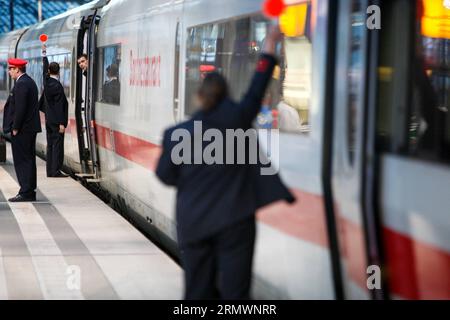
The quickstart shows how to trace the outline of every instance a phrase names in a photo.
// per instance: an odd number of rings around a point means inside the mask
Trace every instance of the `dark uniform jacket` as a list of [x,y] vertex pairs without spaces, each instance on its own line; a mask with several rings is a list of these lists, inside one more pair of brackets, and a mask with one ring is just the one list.
[[43,57],[44,83],[44,89],[41,97],[39,101],[39,109],[45,113],[46,117],[46,123],[52,125],[57,126],[62,125],[67,128],[68,122],[68,102],[62,84],[57,80],[49,76],[47,72],[49,64],[47,57]]
[[114,79],[110,81],[109,81],[104,84],[103,91],[103,101],[107,103],[118,104],[120,104],[120,83],[118,79]]
[[38,90],[36,84],[33,79],[26,74],[23,74],[17,81],[8,98],[4,109],[3,130],[5,133],[9,133],[15,130],[22,132],[36,133],[41,132],[41,128],[38,103]]
[[167,130],[164,134],[163,143],[163,152],[157,168],[156,174],[165,184],[178,187],[176,209],[177,219],[178,241],[181,246],[201,240],[219,231],[224,228],[254,215],[258,208],[279,200],[295,201],[294,197],[283,184],[278,175],[261,175],[260,170],[262,165],[253,165],[248,163],[241,165],[228,165],[187,164],[175,165],[171,160],[171,151],[178,142],[171,142],[172,132],[177,129],[186,129],[194,137],[194,121],[202,121],[203,130],[214,128],[219,129],[224,135],[225,129],[249,129],[260,110],[265,91],[270,81],[276,62],[275,58],[269,55],[263,55],[260,59],[257,70],[250,87],[242,102],[238,104],[226,98],[219,106],[208,112],[201,111],[195,114],[192,119]]

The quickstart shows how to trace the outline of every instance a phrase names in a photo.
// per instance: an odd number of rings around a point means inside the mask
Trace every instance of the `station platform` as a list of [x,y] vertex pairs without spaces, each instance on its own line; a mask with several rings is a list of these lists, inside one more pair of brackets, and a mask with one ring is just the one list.
[[32,203],[8,203],[6,199],[15,196],[19,189],[11,157],[11,150],[8,144],[8,163],[0,163],[0,299],[27,300],[93,300],[136,299],[141,300],[182,299],[182,269],[168,256],[117,213],[76,181],[70,178],[51,179],[46,177],[45,162],[38,158],[38,188],[37,201]]

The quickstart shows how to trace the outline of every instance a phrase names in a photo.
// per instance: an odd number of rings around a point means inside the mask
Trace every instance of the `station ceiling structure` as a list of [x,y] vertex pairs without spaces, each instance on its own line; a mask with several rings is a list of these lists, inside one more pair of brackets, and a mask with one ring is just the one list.
[[[3,33],[22,28],[39,22],[40,17],[43,21],[44,20],[64,12],[70,9],[81,5],[90,1],[91,0],[70,0],[72,1],[63,0],[0,0],[0,33]],[[41,5],[41,16],[39,8]]]

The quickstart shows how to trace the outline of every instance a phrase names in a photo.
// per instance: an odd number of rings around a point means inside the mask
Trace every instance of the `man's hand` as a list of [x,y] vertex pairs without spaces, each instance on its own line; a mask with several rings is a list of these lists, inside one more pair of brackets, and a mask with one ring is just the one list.
[[17,130],[13,130],[12,134],[13,136],[17,136],[17,135],[19,131]]
[[65,125],[60,125],[59,128],[59,132],[60,134],[64,134],[65,133],[65,129],[67,129],[63,126]]
[[45,44],[43,44],[42,47],[42,56],[44,56],[45,57],[47,52],[46,49],[47,48]]

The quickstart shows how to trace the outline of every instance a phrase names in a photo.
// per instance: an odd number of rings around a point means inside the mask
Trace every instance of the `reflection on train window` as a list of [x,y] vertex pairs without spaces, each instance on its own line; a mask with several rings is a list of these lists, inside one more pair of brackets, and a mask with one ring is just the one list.
[[[408,84],[408,103],[404,103],[409,107],[404,131],[399,134],[405,136],[398,151],[413,157],[432,161],[450,163],[450,36],[450,10],[442,0],[416,0],[417,17],[415,21],[415,41],[411,47],[414,54],[411,63],[410,77],[402,80]],[[395,66],[383,65],[379,72],[381,85],[395,79]],[[388,98],[396,94],[394,89],[388,89],[385,84],[384,89],[381,93],[380,109],[387,115],[386,109],[392,107],[388,102],[383,109],[384,102],[396,99]],[[393,138],[397,133],[387,132],[386,125],[379,123],[379,135],[389,137],[384,142],[392,143]],[[391,49],[395,51],[395,46],[388,44]]]
[[[210,72],[221,72],[228,80],[231,97],[236,100],[240,100],[247,89],[255,68],[256,63],[264,43],[268,31],[269,21],[262,16],[257,15],[224,22],[194,27],[188,30],[188,40],[186,73],[186,114],[192,115],[197,108],[194,97],[205,75]],[[288,7],[282,20],[297,21],[298,26],[292,30],[288,29],[291,25],[284,25],[285,33],[289,35],[277,46],[281,58],[280,66],[275,69],[272,81],[265,98],[263,109],[255,125],[267,128],[278,128],[284,131],[300,133],[306,133],[310,131],[309,114],[311,95],[312,45],[310,20],[311,12],[310,2]]]
[[7,88],[7,76],[8,78],[7,71],[7,67],[6,63],[0,63],[0,91],[5,91]]
[[357,115],[358,105],[361,101],[363,86],[363,74],[364,70],[363,61],[363,45],[366,17],[366,11],[364,8],[365,1],[359,0],[354,0],[352,4],[350,42],[350,52],[348,72],[348,106],[347,115],[348,119],[347,134],[349,159],[351,164],[353,165],[356,145],[357,123]]
[[108,104],[120,105],[120,74],[121,52],[121,48],[118,44],[113,46],[99,48],[99,62],[100,60],[98,75],[99,73],[97,100]]

